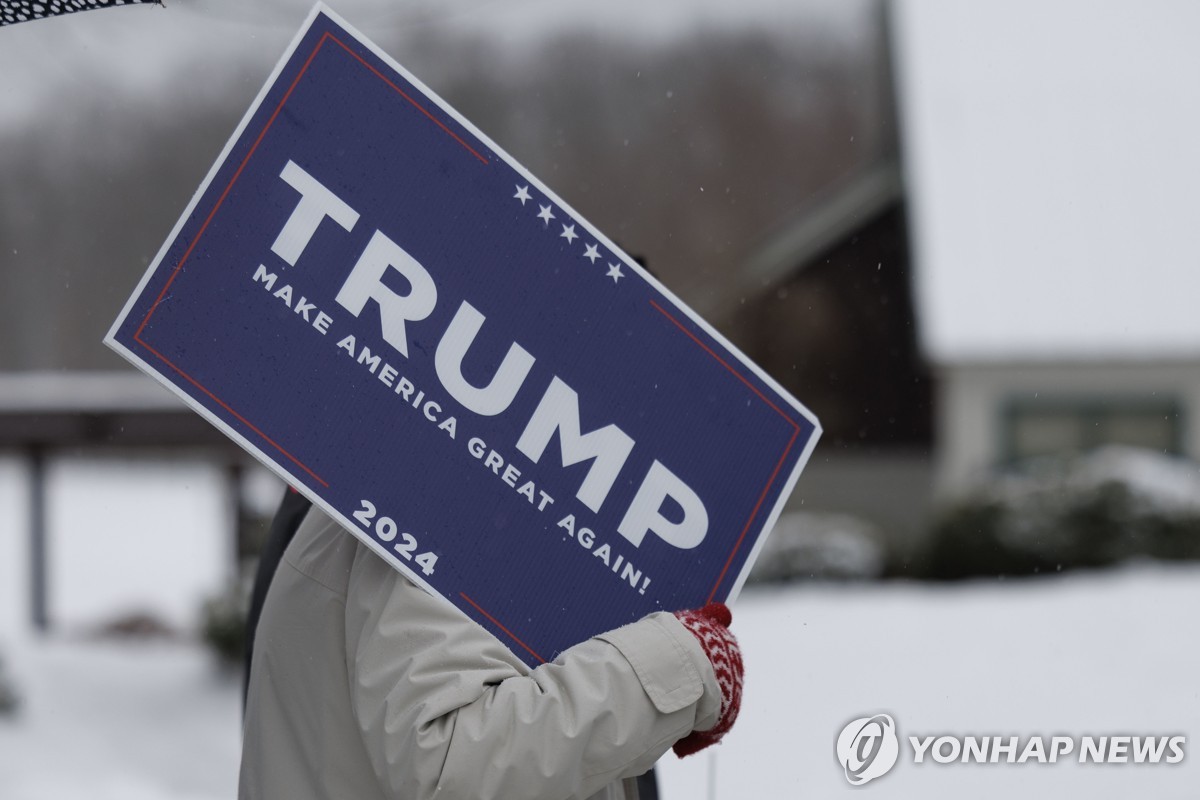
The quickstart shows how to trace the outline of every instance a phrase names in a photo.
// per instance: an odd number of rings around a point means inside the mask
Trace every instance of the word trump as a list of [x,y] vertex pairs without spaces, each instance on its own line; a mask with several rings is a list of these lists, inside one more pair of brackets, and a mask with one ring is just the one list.
[[[405,358],[409,358],[408,327],[425,321],[438,305],[438,287],[432,274],[408,252],[377,228],[339,289],[334,301],[352,315],[360,318],[371,300],[377,306],[382,339]],[[591,461],[575,497],[594,513],[604,505],[636,442],[614,423],[585,433],[580,431],[579,394],[555,374],[520,435],[515,447],[534,463],[539,463],[557,432],[562,467]],[[434,369],[445,391],[465,408],[483,417],[499,416],[509,408],[537,360],[534,355],[513,341],[489,383],[478,387],[468,382],[462,373],[463,360],[482,330],[487,317],[463,299],[437,344],[434,355]],[[687,550],[701,544],[708,530],[708,514],[699,496],[664,464],[654,459],[617,527],[618,533],[638,547],[649,532],[673,546]],[[279,175],[300,197],[270,250],[292,268],[326,219],[350,233],[361,215],[326,186],[290,160]],[[408,283],[408,294],[397,293],[384,280],[390,270],[396,272]],[[671,520],[663,511],[665,505],[673,510]]]

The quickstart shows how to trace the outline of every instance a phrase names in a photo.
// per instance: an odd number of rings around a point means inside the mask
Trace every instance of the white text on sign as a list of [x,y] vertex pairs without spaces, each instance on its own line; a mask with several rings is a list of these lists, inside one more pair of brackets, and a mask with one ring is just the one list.
[[[431,315],[438,301],[437,285],[428,270],[392,239],[377,228],[336,295],[336,302],[358,318],[372,299],[377,303],[382,339],[402,355],[409,357],[406,325],[419,323]],[[599,512],[636,443],[614,423],[586,433],[580,432],[579,395],[560,377],[554,376],[516,443],[516,448],[537,464],[557,431],[563,467],[591,460],[591,465],[575,496],[593,512]],[[473,386],[462,375],[462,363],[487,318],[466,300],[462,300],[436,348],[433,365],[444,389],[461,405],[480,416],[497,416],[508,409],[537,359],[519,344],[513,341],[491,381],[486,386]],[[689,549],[700,545],[708,530],[708,513],[699,495],[656,458],[650,466],[616,530],[637,547],[649,532],[677,548]],[[281,172],[281,177],[301,198],[270,249],[293,267],[326,217],[348,232],[358,223],[359,213],[291,160]],[[389,269],[397,272],[409,283],[409,294],[399,295],[383,282]],[[670,520],[662,511],[669,498],[683,513]]]

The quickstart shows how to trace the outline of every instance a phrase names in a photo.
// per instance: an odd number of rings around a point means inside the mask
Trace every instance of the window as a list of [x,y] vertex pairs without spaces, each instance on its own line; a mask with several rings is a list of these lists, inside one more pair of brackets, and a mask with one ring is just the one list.
[[1134,446],[1172,454],[1180,453],[1182,421],[1180,405],[1176,400],[1152,396],[1119,398],[1103,397],[1018,398],[1009,402],[1005,422],[1005,454],[1008,460],[1019,460],[1035,456],[1069,455],[1112,444]]

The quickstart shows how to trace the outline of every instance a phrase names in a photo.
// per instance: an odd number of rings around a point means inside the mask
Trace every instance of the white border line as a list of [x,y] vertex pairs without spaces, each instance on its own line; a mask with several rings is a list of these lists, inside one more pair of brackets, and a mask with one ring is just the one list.
[[569,214],[598,240],[624,260],[626,264],[650,283],[682,313],[694,322],[789,404],[802,416],[814,425],[819,435],[821,428],[816,416],[703,319],[678,299],[671,291],[643,269],[625,253],[505,151],[401,65],[334,12],[319,1],[313,11],[319,9],[418,89],[432,102],[490,149],[558,206]]
[[103,340],[106,345],[121,352],[125,349],[115,338],[116,333],[123,323],[145,287],[165,257],[170,246],[174,244],[179,234],[219,171],[224,165],[231,151],[249,124],[312,24],[319,11],[324,7],[319,2],[309,13],[301,28],[292,40],[216,159],[202,182],[127,301]]
[[[307,477],[290,472],[285,466],[235,430],[157,368],[116,340],[116,335],[149,282],[221,169],[225,166],[230,154],[256,114],[319,15],[324,12],[337,23],[340,19],[322,3],[317,3],[310,11],[223,148],[106,335],[104,343],[140,370],[148,374],[178,397],[190,408],[212,424],[244,450],[281,478],[287,485],[295,488],[413,582],[475,621],[407,565],[387,553],[386,549],[307,486]],[[348,28],[355,37],[361,38],[360,34]]]
[[694,312],[653,276],[644,270],[630,257],[491,139],[406,69],[323,3],[318,2],[313,11],[319,9],[375,55],[401,75],[427,98],[508,164],[549,200],[565,211],[597,240],[661,293],[680,314],[687,317],[772,390],[815,428],[805,448],[792,472],[781,486],[778,497],[762,525],[753,529],[760,532],[755,543],[732,587],[727,601],[730,605],[737,597],[766,539],[784,508],[823,431],[816,416],[706,321]]
[[454,602],[437,591],[405,563],[392,557],[384,547],[308,488],[307,483],[239,433],[150,364],[116,340],[116,334],[210,186],[286,66],[317,19],[323,14],[422,93],[422,94],[562,210],[657,291],[681,315],[693,322],[729,355],[758,378],[801,417],[813,426],[813,432],[792,472],[781,485],[777,499],[763,523],[752,529],[757,532],[755,543],[735,581],[726,602],[732,604],[739,595],[752,566],[783,509],[823,430],[816,416],[717,331],[542,182],[411,73],[321,1],[317,2],[277,63],[131,295],[105,337],[104,343],[141,370],[148,373],[290,485],[295,486],[319,507],[414,582],[457,609]]

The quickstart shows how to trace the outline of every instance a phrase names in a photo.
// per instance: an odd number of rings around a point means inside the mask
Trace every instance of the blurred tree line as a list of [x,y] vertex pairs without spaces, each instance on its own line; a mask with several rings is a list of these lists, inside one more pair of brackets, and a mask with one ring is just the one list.
[[[832,37],[817,29],[803,39],[783,39],[766,30],[740,29],[651,44],[567,32],[529,45],[520,52],[472,34],[375,37],[380,45],[626,250],[643,257],[683,300],[702,310],[720,302],[739,266],[768,233],[829,186],[891,147],[883,97],[887,94],[878,31]],[[99,342],[265,79],[269,65],[247,62],[191,77],[209,88],[140,99],[91,93],[59,98],[38,124],[0,129],[0,370],[119,367],[122,363]]]

